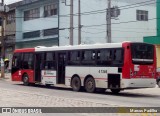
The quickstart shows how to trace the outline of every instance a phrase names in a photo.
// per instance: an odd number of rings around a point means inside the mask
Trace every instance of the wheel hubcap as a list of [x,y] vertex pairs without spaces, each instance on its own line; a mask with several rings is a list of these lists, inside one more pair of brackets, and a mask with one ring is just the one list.
[[26,77],[24,77],[24,82],[27,82],[28,80],[28,78]]
[[87,85],[89,85],[87,87],[89,88],[87,89],[92,89],[93,88],[93,84],[92,81],[89,81]]
[[75,79],[73,82],[73,86],[74,88],[78,88],[79,84],[78,80]]
[[75,85],[77,88],[78,84],[78,81],[75,81]]

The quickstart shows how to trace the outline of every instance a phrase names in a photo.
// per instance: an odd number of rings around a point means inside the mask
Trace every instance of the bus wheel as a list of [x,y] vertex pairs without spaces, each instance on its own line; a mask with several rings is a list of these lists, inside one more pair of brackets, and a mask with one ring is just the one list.
[[157,83],[157,84],[160,89],[160,79]]
[[29,78],[27,74],[24,74],[23,77],[23,84],[26,86],[30,85],[29,84]]
[[96,92],[95,91],[96,87],[95,86],[95,82],[93,78],[91,77],[90,77],[86,79],[85,84],[85,90],[90,93]]
[[50,84],[46,84],[46,87],[51,87],[51,85]]
[[74,92],[75,91],[79,91],[81,88],[81,82],[79,77],[78,76],[74,76],[71,82],[71,86]]
[[118,94],[120,91],[120,89],[111,89],[111,92],[114,94]]

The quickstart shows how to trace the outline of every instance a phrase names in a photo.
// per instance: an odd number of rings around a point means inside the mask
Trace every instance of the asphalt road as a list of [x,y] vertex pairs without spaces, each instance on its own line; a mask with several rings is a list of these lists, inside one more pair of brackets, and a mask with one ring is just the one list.
[[[76,107],[80,106],[85,107],[95,106],[99,105],[100,107],[103,106],[114,106],[118,107],[122,106],[131,107],[160,107],[160,88],[153,88],[143,89],[127,90],[121,91],[118,95],[114,95],[108,90],[104,93],[93,93],[79,92],[75,92],[71,90],[73,89],[62,87],[49,87],[49,88],[42,85],[26,86],[20,83],[18,83],[7,81],[2,81],[1,79],[0,84],[0,90],[7,91],[11,91],[15,96],[15,93],[23,93],[24,96],[24,93],[32,96],[35,95],[41,95],[46,97],[46,96],[50,97],[61,98],[60,102],[61,101],[62,102],[69,99],[74,103],[70,105],[67,103],[63,106],[70,106],[75,105]],[[39,106],[38,104],[34,104],[34,106],[38,105]],[[64,99],[64,100],[62,99],[63,97]],[[75,102],[75,103],[73,102],[74,100]],[[64,105],[62,104],[61,104],[62,106]]]

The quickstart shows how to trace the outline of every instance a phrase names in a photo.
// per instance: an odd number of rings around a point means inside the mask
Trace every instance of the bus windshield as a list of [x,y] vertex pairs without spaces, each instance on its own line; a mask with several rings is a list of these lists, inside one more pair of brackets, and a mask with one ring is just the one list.
[[140,43],[133,43],[132,45],[131,43],[131,48],[132,60],[133,64],[144,64],[142,65],[149,64],[153,64],[154,54],[154,46],[149,44],[143,43],[144,44]]

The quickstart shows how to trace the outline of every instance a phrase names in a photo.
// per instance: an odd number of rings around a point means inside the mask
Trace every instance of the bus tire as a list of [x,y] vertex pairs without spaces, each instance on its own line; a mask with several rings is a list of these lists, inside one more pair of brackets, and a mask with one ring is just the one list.
[[72,79],[71,84],[71,88],[72,86],[73,91],[78,91],[76,92],[80,91],[81,87],[81,82],[79,77],[78,76],[74,76]]
[[92,77],[88,77],[85,81],[84,87],[85,85],[85,90],[90,93],[94,93],[96,89],[95,85],[95,81]]
[[104,88],[98,88],[97,87],[96,92],[101,93],[105,93],[106,91],[106,89]]
[[117,94],[122,90],[118,89],[111,89],[111,91],[113,94]]
[[30,85],[29,84],[29,78],[27,74],[24,74],[23,77],[23,84],[26,86]]
[[48,87],[51,87],[51,84],[47,84],[44,86]]
[[160,78],[157,82],[158,87],[160,88]]

